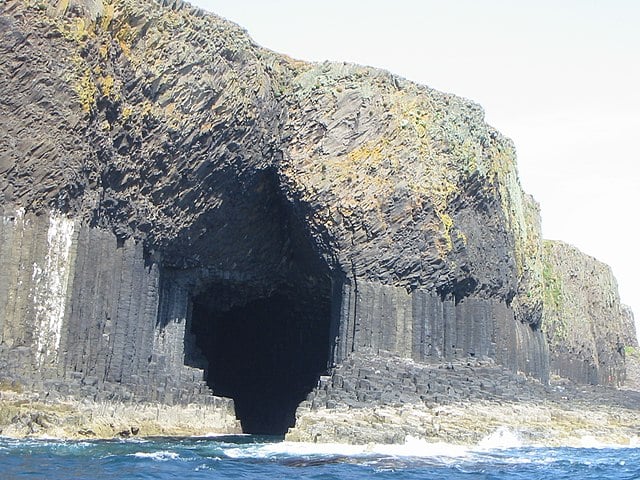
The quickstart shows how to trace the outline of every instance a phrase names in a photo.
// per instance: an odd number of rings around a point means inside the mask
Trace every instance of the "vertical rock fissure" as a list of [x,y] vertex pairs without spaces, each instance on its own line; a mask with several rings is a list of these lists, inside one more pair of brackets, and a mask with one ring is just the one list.
[[352,272],[353,290],[353,311],[351,345],[351,352],[354,352],[356,349],[356,345],[357,323],[358,321],[357,317],[358,289],[356,271],[355,264],[352,260],[351,265]]

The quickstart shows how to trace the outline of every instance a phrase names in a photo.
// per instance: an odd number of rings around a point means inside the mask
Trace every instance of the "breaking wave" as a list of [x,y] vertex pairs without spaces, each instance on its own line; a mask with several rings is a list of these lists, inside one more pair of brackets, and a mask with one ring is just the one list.
[[583,439],[585,447],[579,448],[552,448],[524,445],[519,433],[500,427],[472,447],[432,442],[410,437],[401,445],[370,444],[364,445],[326,444],[289,442],[254,436],[228,436],[148,439],[144,441],[91,441],[15,440],[0,438],[0,477],[15,480],[50,480],[77,479],[112,480],[116,478],[146,479],[195,478],[246,478],[271,480],[275,478],[328,479],[348,478],[352,480],[369,479],[376,474],[382,474],[377,478],[405,480],[416,478],[435,478],[445,480],[465,478],[520,479],[531,480],[539,478],[624,479],[640,479],[640,444],[637,439],[628,446],[606,446],[589,437]]

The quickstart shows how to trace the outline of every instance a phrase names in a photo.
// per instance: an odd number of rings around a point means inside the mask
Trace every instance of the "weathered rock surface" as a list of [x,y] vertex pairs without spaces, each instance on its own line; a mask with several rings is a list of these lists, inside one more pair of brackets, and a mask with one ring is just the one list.
[[616,281],[609,267],[569,245],[556,241],[544,241],[544,267],[545,285],[543,325],[549,344],[551,367],[552,372],[562,377],[574,379],[582,383],[621,385],[625,379],[625,347],[637,346],[633,326],[633,316],[629,309],[620,303]]
[[[299,62],[257,46],[240,27],[178,1],[11,1],[0,2],[0,354],[0,367],[9,380],[33,391],[112,402],[143,400],[168,404],[207,404],[231,396],[245,432],[284,433],[293,423],[297,405],[310,395],[321,395],[320,374],[335,375],[361,354],[411,359],[417,363],[483,361],[548,382],[551,358],[553,372],[580,382],[618,384],[624,379],[624,348],[634,336],[625,317],[617,314],[615,283],[602,280],[596,288],[605,300],[596,309],[567,286],[567,299],[578,299],[573,311],[547,302],[550,283],[545,275],[552,260],[563,276],[573,258],[560,261],[542,249],[537,204],[519,188],[513,144],[484,122],[482,109],[470,101],[421,86],[376,69],[345,64]],[[385,383],[357,382],[353,389],[370,406],[387,404],[385,388],[403,392],[403,374],[393,375]],[[594,331],[582,346],[559,335],[563,321],[575,322],[577,330]],[[474,380],[451,397],[492,396]],[[432,394],[417,387],[414,396]]]
[[588,394],[584,400],[568,402],[535,399],[537,401],[467,401],[441,405],[433,408],[420,404],[409,404],[394,406],[372,404],[365,407],[353,409],[341,406],[328,409],[308,410],[304,408],[300,410],[295,429],[291,429],[286,438],[291,441],[359,444],[372,442],[402,444],[414,437],[436,443],[441,442],[473,446],[482,445],[484,439],[505,432],[517,438],[523,445],[585,447],[591,447],[594,441],[604,445],[637,446],[639,439],[637,426],[640,420],[637,408],[618,407],[607,404],[594,404]]
[[517,436],[523,444],[584,446],[585,439],[610,444],[626,445],[638,443],[640,391],[621,391],[599,387],[579,387],[567,382],[544,385],[520,374],[515,374],[491,362],[475,360],[425,364],[394,356],[356,354],[335,370],[331,376],[322,377],[318,387],[298,409],[296,424],[287,434],[287,440],[311,442],[370,443],[405,443],[409,437],[476,446],[482,439],[504,428]]
[[206,435],[213,433],[234,434],[241,433],[240,421],[236,420],[232,401],[225,399],[218,399],[216,403],[176,405],[172,406],[160,404],[156,402],[104,401],[99,402],[71,397],[53,398],[49,395],[40,395],[33,393],[17,392],[0,385],[0,435],[12,437],[52,437],[78,439],[97,438],[129,437]]

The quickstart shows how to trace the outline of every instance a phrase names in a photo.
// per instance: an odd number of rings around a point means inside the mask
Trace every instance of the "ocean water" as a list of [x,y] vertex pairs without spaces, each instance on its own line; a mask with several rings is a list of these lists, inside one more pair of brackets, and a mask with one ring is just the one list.
[[463,479],[608,479],[623,480],[640,479],[640,447],[628,448],[605,447],[561,448],[527,447],[519,445],[518,439],[504,430],[471,448],[442,444],[431,444],[410,438],[405,445],[379,445],[357,446],[330,444],[306,444],[286,442],[255,436],[226,436],[194,438],[160,438],[148,440],[77,441],[0,439],[0,479],[5,480],[39,479],[56,480],[89,479],[280,479],[284,478],[324,480],[337,479],[435,479],[440,480]]

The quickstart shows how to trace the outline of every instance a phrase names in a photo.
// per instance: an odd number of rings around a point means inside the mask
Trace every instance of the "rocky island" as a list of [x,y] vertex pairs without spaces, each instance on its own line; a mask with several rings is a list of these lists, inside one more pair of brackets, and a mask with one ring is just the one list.
[[585,436],[620,443],[639,441],[640,399],[636,383],[627,381],[627,366],[637,361],[637,343],[631,311],[622,305],[609,267],[565,244],[541,239],[538,204],[520,188],[513,143],[485,123],[482,108],[468,100],[421,86],[382,70],[342,63],[306,63],[258,47],[241,27],[177,0],[0,0],[0,427],[4,436],[96,437],[247,432],[288,436],[293,441],[402,443],[408,436],[472,444],[500,426],[515,428],[527,441],[570,444]]

